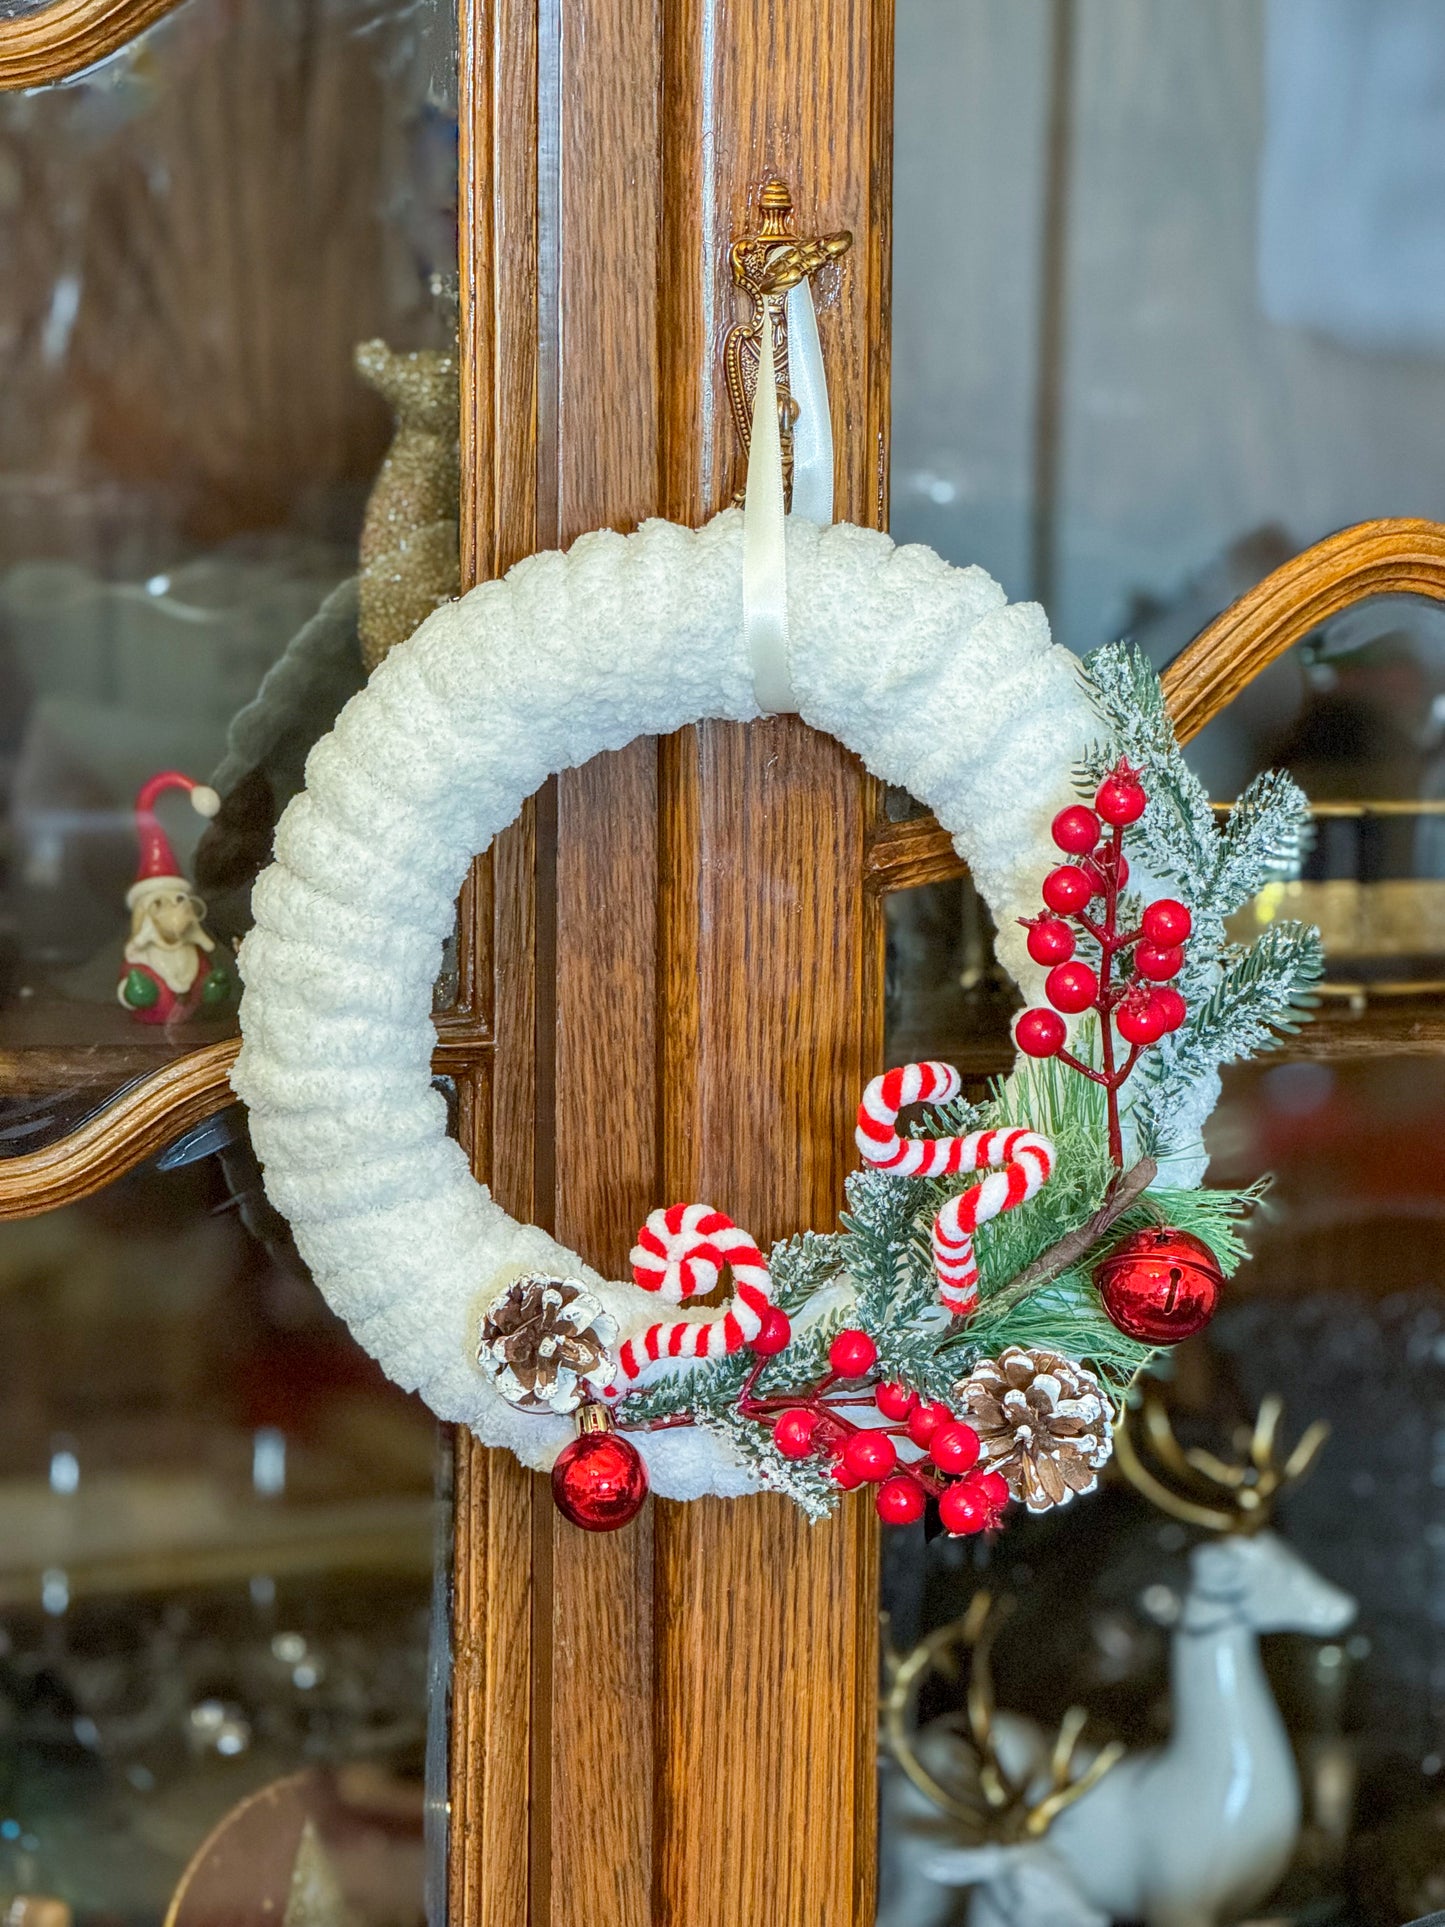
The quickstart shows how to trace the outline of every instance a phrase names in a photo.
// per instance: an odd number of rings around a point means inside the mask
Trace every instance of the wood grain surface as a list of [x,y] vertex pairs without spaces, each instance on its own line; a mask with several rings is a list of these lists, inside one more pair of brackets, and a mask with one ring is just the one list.
[[[886,505],[889,22],[886,5],[809,2],[789,12],[684,0],[642,10],[622,0],[505,0],[496,13],[464,8],[464,520],[470,577],[601,524],[627,528],[656,511],[696,523],[729,499],[738,470],[717,352],[734,308],[725,248],[770,169],[788,170],[804,225],[854,227],[860,243],[842,278],[821,292],[846,514],[877,522]],[[783,1504],[653,1506],[624,1534],[589,1539],[559,1521],[544,1485],[528,1485],[526,1529],[516,1520],[517,1468],[467,1444],[459,1455],[451,1918],[473,1924],[832,1922],[871,1919],[876,1573],[869,1515],[810,1530]],[[490,1166],[497,1195],[618,1276],[645,1211],[703,1185],[762,1238],[835,1215],[853,1094],[880,1047],[882,920],[863,882],[863,836],[877,796],[848,754],[786,719],[747,730],[707,728],[605,757],[547,786],[518,837],[498,845],[491,876],[496,1040]],[[774,1856],[707,1820],[755,1800],[794,1846],[782,1895]],[[703,1669],[764,1719],[721,1716]]]

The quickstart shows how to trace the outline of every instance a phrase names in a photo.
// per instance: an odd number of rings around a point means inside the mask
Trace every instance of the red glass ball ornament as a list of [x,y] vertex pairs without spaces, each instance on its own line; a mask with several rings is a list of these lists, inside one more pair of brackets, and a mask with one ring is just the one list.
[[1061,865],[1048,873],[1043,882],[1041,894],[1047,907],[1057,913],[1066,914],[1081,910],[1097,892],[1097,881],[1087,871],[1077,865]]
[[791,1324],[786,1314],[776,1307],[770,1307],[764,1314],[759,1332],[751,1342],[751,1348],[755,1354],[765,1357],[777,1355],[786,1349],[791,1339]]
[[[984,1474],[962,1479],[948,1487],[939,1498],[940,1519],[946,1531],[956,1536],[972,1535],[996,1527],[1000,1522],[1007,1499],[1007,1485],[995,1474]],[[996,1484],[1004,1487],[1004,1498],[1001,1502],[996,1495]]]
[[557,1508],[573,1526],[596,1532],[615,1530],[628,1524],[639,1512],[649,1492],[645,1466],[635,1446],[615,1430],[610,1415],[595,1406],[583,1407],[582,1430],[560,1453],[551,1472],[552,1495]]
[[1016,1021],[1014,1034],[1017,1047],[1027,1055],[1038,1058],[1053,1057],[1062,1048],[1066,1035],[1066,1026],[1056,1011],[1043,1007],[1034,1007],[1023,1012]]
[[1172,986],[1166,985],[1154,990],[1151,995],[1151,1002],[1156,1010],[1163,1016],[1165,1032],[1172,1032],[1180,1028],[1187,1015],[1187,1005],[1181,993]]
[[1181,944],[1190,936],[1192,928],[1192,914],[1185,904],[1175,899],[1161,898],[1147,906],[1142,914],[1141,925],[1145,938],[1152,944],[1165,947]]
[[1184,961],[1184,953],[1180,946],[1160,946],[1142,941],[1134,951],[1134,962],[1136,973],[1145,979],[1156,982],[1165,982],[1177,975]]
[[1109,1317],[1124,1334],[1148,1344],[1174,1344],[1199,1332],[1213,1315],[1225,1279],[1210,1248],[1194,1236],[1170,1227],[1156,1227],[1127,1236],[1094,1270],[1094,1279]]
[[1058,1011],[1073,1014],[1089,1009],[1094,1003],[1098,993],[1098,980],[1092,968],[1085,963],[1074,961],[1056,966],[1045,980],[1045,992],[1050,1002]]
[[917,1395],[904,1385],[890,1382],[883,1382],[878,1385],[874,1394],[875,1405],[882,1415],[896,1423],[906,1422],[918,1403]]
[[914,1523],[922,1517],[926,1508],[926,1495],[918,1483],[907,1475],[897,1475],[888,1478],[881,1484],[875,1498],[876,1511],[885,1523],[896,1525]]
[[1074,955],[1076,937],[1067,924],[1056,918],[1042,918],[1028,928],[1026,947],[1032,960],[1041,965],[1055,965],[1066,962]]
[[952,1415],[948,1407],[940,1401],[919,1403],[909,1417],[907,1424],[907,1436],[918,1446],[926,1448],[938,1427],[951,1421]]
[[962,1475],[972,1470],[979,1458],[980,1444],[978,1435],[972,1427],[960,1421],[951,1420],[939,1426],[933,1433],[928,1446],[929,1455],[940,1469],[955,1475]]
[[885,1432],[865,1429],[856,1432],[848,1439],[842,1455],[843,1463],[861,1482],[880,1482],[896,1469],[897,1453],[893,1439]]
[[1101,827],[1097,814],[1085,805],[1077,804],[1065,808],[1056,815],[1052,824],[1052,837],[1058,848],[1071,854],[1086,854],[1094,849],[1100,839]]
[[828,1356],[831,1370],[842,1378],[860,1378],[872,1369],[877,1359],[877,1346],[865,1331],[855,1328],[848,1328],[839,1332],[830,1345]]
[[1117,772],[1105,778],[1096,795],[1095,808],[1099,816],[1111,826],[1124,827],[1136,822],[1146,809],[1147,797],[1136,777],[1129,773]]
[[1122,1037],[1132,1045],[1145,1046],[1155,1043],[1164,1034],[1166,1027],[1165,1015],[1158,1005],[1154,994],[1132,996],[1118,1007],[1114,1016],[1115,1025]]
[[804,1408],[792,1408],[781,1413],[773,1426],[773,1441],[780,1453],[787,1458],[798,1460],[812,1456],[816,1448],[814,1435],[818,1422],[818,1413]]

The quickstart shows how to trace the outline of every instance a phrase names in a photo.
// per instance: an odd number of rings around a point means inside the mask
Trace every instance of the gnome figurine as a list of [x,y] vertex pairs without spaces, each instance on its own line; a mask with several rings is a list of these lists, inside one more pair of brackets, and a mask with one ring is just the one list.
[[168,838],[155,813],[156,798],[167,789],[185,790],[198,814],[213,818],[220,806],[216,792],[175,771],[152,776],[138,792],[135,808],[140,855],[137,878],[125,898],[131,914],[131,932],[117,989],[118,999],[137,1021],[152,1024],[182,1023],[201,1011],[215,1009],[234,993],[234,975],[202,923],[207,907],[182,875]]

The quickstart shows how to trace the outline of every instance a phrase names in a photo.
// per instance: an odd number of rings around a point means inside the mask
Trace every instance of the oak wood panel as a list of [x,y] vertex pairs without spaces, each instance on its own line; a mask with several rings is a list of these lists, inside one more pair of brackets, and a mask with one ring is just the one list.
[[866,874],[871,888],[883,892],[903,890],[962,877],[967,873],[967,866],[958,855],[950,835],[933,814],[927,813],[899,822],[876,823],[867,841]]
[[0,90],[33,88],[79,73],[117,51],[177,5],[179,0],[51,0],[31,11],[0,21]]
[[[881,1048],[876,1013],[862,1004],[879,907],[863,888],[863,838],[872,788],[855,761],[790,717],[744,727],[716,725],[680,734],[664,759],[663,923],[665,1060],[679,1067],[663,1097],[664,1192],[715,1201],[764,1241],[836,1218],[855,1096]],[[872,1509],[849,1500],[840,1519],[812,1528],[782,1498],[656,1507],[656,1707],[660,1732],[655,1919],[682,1927],[727,1927],[742,1920],[836,1923],[871,1920],[874,1839],[876,1542]],[[698,1827],[697,1788],[745,1789],[764,1829]]]

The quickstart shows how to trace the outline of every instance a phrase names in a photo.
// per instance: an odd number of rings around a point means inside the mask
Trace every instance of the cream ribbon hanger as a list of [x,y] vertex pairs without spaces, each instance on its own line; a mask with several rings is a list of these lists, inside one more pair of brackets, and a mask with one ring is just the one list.
[[[796,712],[789,662],[784,493],[775,348],[775,295],[765,296],[747,472],[743,543],[743,599],[745,636],[752,665],[757,705],[767,714]],[[793,429],[793,515],[824,527],[833,521],[834,455],[827,385],[809,281],[806,275],[788,291],[786,312],[789,350],[789,386],[799,411]]]

